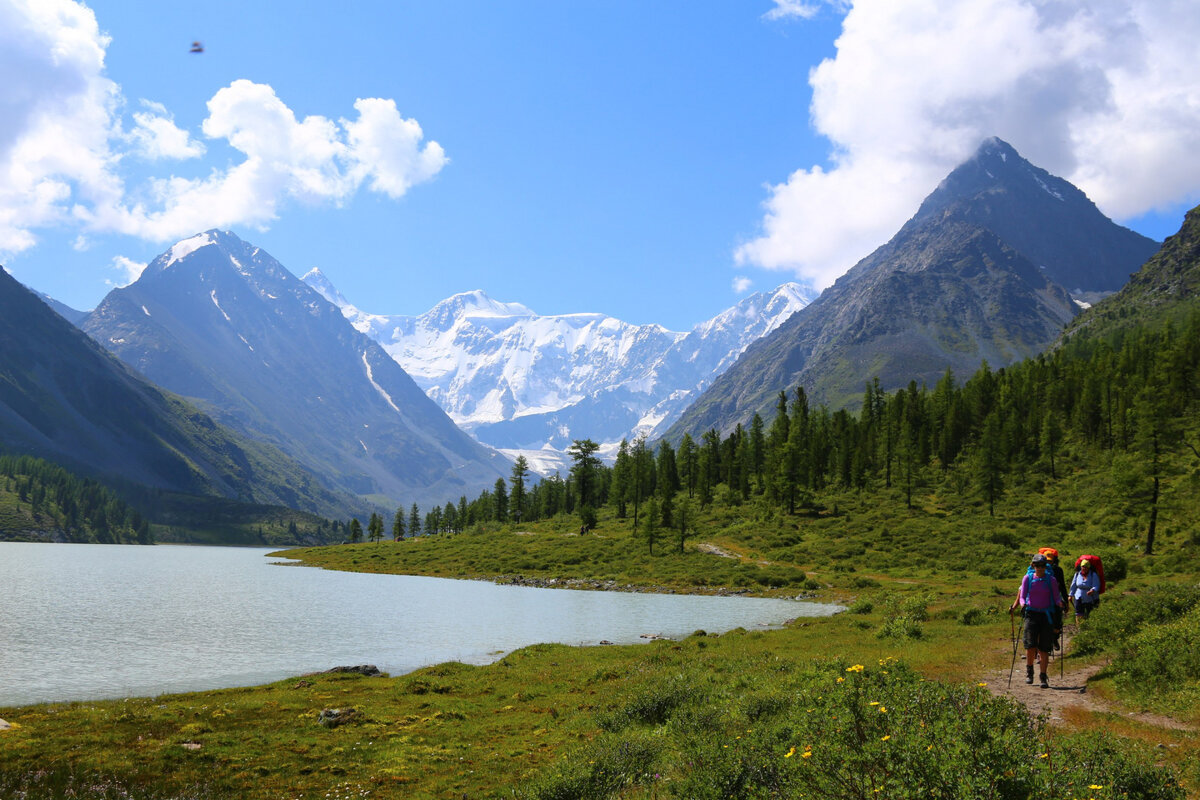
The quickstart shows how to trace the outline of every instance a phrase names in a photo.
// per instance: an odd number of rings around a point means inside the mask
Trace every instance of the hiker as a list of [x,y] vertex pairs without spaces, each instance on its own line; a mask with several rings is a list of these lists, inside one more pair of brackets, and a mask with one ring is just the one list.
[[1054,646],[1056,638],[1054,612],[1062,609],[1062,597],[1055,578],[1050,571],[1050,564],[1045,555],[1039,553],[1032,557],[1030,564],[1035,574],[1024,576],[1016,599],[1010,608],[1010,614],[1020,606],[1024,617],[1023,638],[1026,649],[1026,684],[1033,684],[1033,670],[1035,659],[1039,662],[1041,688],[1049,688],[1047,673],[1050,653]]
[[[1059,563],[1059,554],[1057,549],[1048,547],[1039,548],[1038,552],[1045,556],[1049,562],[1048,571],[1053,575],[1057,582],[1062,600],[1062,607],[1065,609],[1067,607],[1069,595],[1068,588],[1068,584],[1065,578],[1065,574]],[[1058,627],[1061,627],[1061,622]]]
[[1100,580],[1096,571],[1092,570],[1090,560],[1085,558],[1080,563],[1079,571],[1074,575],[1070,586],[1070,594],[1075,610],[1076,623],[1078,624],[1087,618],[1098,603],[1100,588]]

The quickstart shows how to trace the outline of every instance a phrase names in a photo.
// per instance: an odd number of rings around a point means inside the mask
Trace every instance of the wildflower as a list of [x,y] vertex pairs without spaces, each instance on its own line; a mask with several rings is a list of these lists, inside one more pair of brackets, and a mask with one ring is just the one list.
[[881,713],[887,713],[887,711],[886,707],[881,705],[879,709],[880,714]]
[[891,737],[890,735],[886,735],[882,737],[881,737],[880,741],[888,741]]
[[976,685],[979,687],[984,687],[988,686],[988,682],[980,682]]
[[844,683],[845,680],[844,677],[838,677],[837,679],[837,683]]
[[1099,785],[1093,784],[1088,786],[1088,788],[1093,790],[1097,790],[1105,788],[1103,785]]
[[795,753],[796,748],[794,746],[789,749],[789,751],[783,756],[786,758],[791,758]]
[[846,668],[846,672],[856,672],[860,673],[864,671],[864,666],[860,664],[856,664]]
[[802,755],[803,758],[809,758],[813,755],[812,754],[811,750],[806,750]]
[[1043,753],[1038,755],[1038,758],[1043,759],[1048,758],[1049,753]]
[[876,706],[880,705],[880,701],[872,701],[868,704],[871,706]]

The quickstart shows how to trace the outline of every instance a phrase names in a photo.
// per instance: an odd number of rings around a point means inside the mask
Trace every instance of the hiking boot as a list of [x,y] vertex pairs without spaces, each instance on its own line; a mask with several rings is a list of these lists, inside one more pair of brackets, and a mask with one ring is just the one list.
[[1049,688],[1048,677],[1046,673],[1040,673],[1040,688],[1046,689]]
[[1027,665],[1026,672],[1026,684],[1032,684],[1034,680],[1033,673],[1033,665]]

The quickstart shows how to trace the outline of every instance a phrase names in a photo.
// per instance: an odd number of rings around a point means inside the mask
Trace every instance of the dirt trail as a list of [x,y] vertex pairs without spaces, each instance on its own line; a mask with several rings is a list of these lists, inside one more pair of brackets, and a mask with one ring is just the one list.
[[[1009,669],[1002,669],[983,678],[992,694],[1010,696],[1023,704],[1035,715],[1048,709],[1052,723],[1064,724],[1064,709],[1073,708],[1093,712],[1115,713],[1148,725],[1177,730],[1191,730],[1190,726],[1168,717],[1147,712],[1131,712],[1117,707],[1087,690],[1087,681],[1104,667],[1103,663],[1071,668],[1067,662],[1060,664],[1057,658],[1062,651],[1054,651],[1048,670],[1049,689],[1042,689],[1037,681],[1037,667],[1035,663],[1035,682],[1031,685],[1025,683],[1024,650],[1018,641],[1018,658],[1009,684]],[[1069,630],[1064,635],[1065,649],[1070,650],[1071,636]]]

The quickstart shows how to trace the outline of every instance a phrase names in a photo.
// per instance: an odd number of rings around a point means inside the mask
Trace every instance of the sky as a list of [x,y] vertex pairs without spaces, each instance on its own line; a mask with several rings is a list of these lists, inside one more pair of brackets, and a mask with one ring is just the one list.
[[793,279],[820,290],[895,233],[942,177],[995,134],[1036,164],[1073,182],[1116,221],[1158,240],[1178,231],[1185,211],[1200,202],[1200,7],[1192,0],[518,0],[394,0],[284,6],[252,0],[141,4],[120,0],[0,0],[0,261],[17,279],[78,309],[90,309],[176,241],[211,228],[227,229],[267,251],[298,276],[318,266],[354,305],[373,314],[420,314],[451,294],[477,289],[544,314],[595,312],[684,331],[754,293]]

